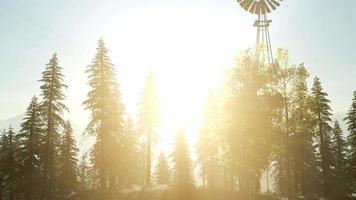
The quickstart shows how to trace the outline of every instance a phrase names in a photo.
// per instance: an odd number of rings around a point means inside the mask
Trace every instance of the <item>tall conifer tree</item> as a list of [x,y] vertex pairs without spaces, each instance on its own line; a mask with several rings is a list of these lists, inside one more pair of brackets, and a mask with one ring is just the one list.
[[59,177],[58,177],[60,185],[61,195],[65,196],[71,193],[77,189],[78,185],[77,172],[77,168],[78,158],[77,160],[78,149],[76,146],[75,140],[73,134],[73,130],[70,121],[66,121],[64,128],[64,132],[62,138],[61,144],[59,150],[60,154],[60,158]]
[[318,147],[320,154],[322,182],[322,193],[324,197],[329,197],[331,196],[333,177],[332,167],[334,166],[332,151],[331,146],[331,132],[332,128],[329,124],[331,121],[331,109],[329,105],[330,101],[327,98],[327,93],[323,91],[319,78],[315,76],[314,83],[312,88],[313,104],[312,109],[317,119],[317,127],[318,143]]
[[356,91],[354,91],[353,96],[352,102],[351,106],[346,115],[345,120],[347,124],[347,129],[349,134],[347,137],[347,145],[349,146],[349,150],[347,153],[347,174],[349,178],[348,179],[348,186],[353,189],[352,190],[354,193],[356,190],[354,189],[356,186]]
[[19,157],[21,161],[20,171],[21,179],[21,194],[22,192],[25,199],[38,199],[41,191],[39,186],[42,179],[43,181],[42,170],[43,164],[40,158],[41,154],[41,142],[43,138],[43,122],[41,118],[41,112],[39,104],[36,97],[33,97],[30,104],[27,109],[24,117],[19,136],[20,142]]
[[4,129],[3,131],[2,129],[1,133],[0,148],[0,195],[2,195],[4,191],[5,183],[5,175],[4,166],[6,151],[6,145],[7,137]]
[[5,140],[2,147],[3,154],[3,158],[2,162],[0,166],[0,170],[2,173],[4,186],[2,195],[6,198],[10,200],[15,200],[16,198],[16,194],[18,175],[18,158],[17,154],[18,150],[18,141],[16,136],[11,126],[10,127],[6,133],[6,137],[4,137]]
[[178,199],[187,199],[191,198],[193,187],[194,189],[194,181],[192,173],[192,165],[190,157],[189,147],[187,143],[183,129],[180,127],[178,130],[177,135],[175,141],[173,153],[172,157],[173,159],[173,169],[174,183],[173,183],[175,186],[177,191]]
[[335,175],[334,188],[335,192],[334,197],[336,199],[343,199],[347,198],[346,193],[346,178],[345,174],[346,160],[346,153],[347,149],[346,142],[343,135],[342,130],[340,126],[338,121],[337,120],[334,122],[334,126],[332,130],[332,146],[335,162]]
[[58,154],[57,152],[59,143],[60,133],[59,133],[65,122],[63,119],[63,113],[68,109],[63,103],[63,101],[66,97],[63,92],[67,87],[63,82],[64,77],[62,73],[62,68],[59,64],[59,61],[55,52],[42,73],[42,77],[39,81],[43,84],[40,86],[42,99],[41,106],[42,111],[45,122],[45,133],[43,154],[44,170],[44,175],[45,179],[43,187],[44,187],[44,192],[43,194],[45,199],[55,199],[56,191],[57,188],[56,183],[57,167],[56,165]]
[[164,151],[161,151],[156,169],[155,175],[156,181],[158,184],[169,185],[170,183],[170,171],[168,163],[163,152]]
[[293,108],[290,118],[290,129],[293,134],[293,141],[289,141],[292,145],[288,146],[290,152],[292,152],[290,160],[292,165],[293,177],[295,186],[294,195],[298,193],[309,198],[309,195],[317,193],[318,189],[318,185],[316,180],[318,180],[317,171],[314,143],[314,138],[315,118],[311,111],[310,96],[308,93],[307,82],[308,73],[304,65],[296,67],[294,76],[292,83],[292,89],[294,93],[291,103]]
[[146,164],[145,177],[146,185],[149,185],[151,183],[151,179],[152,151],[152,146],[155,141],[155,133],[159,118],[158,109],[158,103],[154,78],[152,72],[149,72],[148,76],[146,80],[144,89],[141,95],[140,101],[138,104],[139,108],[139,128],[142,133],[145,137],[146,143],[145,145],[146,149]]
[[201,174],[204,186],[209,186],[211,190],[214,184],[215,172],[215,168],[217,160],[216,153],[217,155],[216,139],[217,123],[218,119],[217,118],[217,111],[215,99],[213,92],[209,90],[204,109],[204,113],[203,120],[201,126],[198,140],[197,145],[198,163],[201,168]]
[[88,134],[96,137],[96,142],[93,148],[93,162],[95,171],[94,173],[99,182],[99,187],[102,189],[106,189],[109,187],[115,187],[118,169],[120,153],[121,151],[121,138],[124,131],[123,124],[123,116],[124,108],[121,100],[121,96],[117,82],[115,66],[112,63],[108,56],[108,50],[105,46],[104,42],[101,38],[98,43],[97,51],[94,58],[86,71],[91,89],[87,96],[87,100],[83,102],[87,110],[91,111],[91,117],[85,131]]

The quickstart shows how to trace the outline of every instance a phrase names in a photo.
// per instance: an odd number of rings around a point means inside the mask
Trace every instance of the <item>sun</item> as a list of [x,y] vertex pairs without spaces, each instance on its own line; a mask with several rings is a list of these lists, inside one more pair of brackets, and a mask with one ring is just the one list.
[[220,74],[217,69],[215,73],[213,70],[206,70],[204,74],[198,68],[188,69],[181,67],[166,74],[164,71],[158,71],[155,73],[157,85],[157,94],[159,101],[161,118],[163,119],[159,130],[160,148],[168,152],[173,144],[178,125],[184,128],[187,140],[191,147],[195,146],[197,135],[202,114],[202,110],[207,93],[210,88],[214,88],[218,87]]
[[[209,88],[215,89],[221,84],[224,70],[233,66],[236,57],[243,46],[249,46],[248,38],[254,38],[250,33],[236,27],[231,28],[232,23],[236,25],[236,21],[227,22],[215,15],[215,11],[210,8],[182,7],[177,6],[172,8],[158,7],[147,8],[129,16],[118,26],[119,16],[112,16],[112,20],[108,23],[109,35],[104,37],[108,37],[108,44],[115,44],[114,48],[110,48],[110,55],[114,55],[114,62],[118,68],[118,77],[124,98],[124,102],[129,113],[137,113],[136,106],[148,72],[152,70],[156,83],[162,122],[158,129],[159,138],[157,151],[163,150],[169,153],[172,146],[178,126],[182,126],[185,130],[187,139],[192,151],[194,150],[200,123],[204,101]],[[199,15],[196,14],[199,9]]]

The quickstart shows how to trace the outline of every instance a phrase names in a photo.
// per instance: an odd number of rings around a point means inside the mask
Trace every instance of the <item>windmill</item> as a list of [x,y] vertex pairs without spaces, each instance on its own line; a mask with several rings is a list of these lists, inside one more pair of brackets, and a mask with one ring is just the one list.
[[272,21],[268,19],[267,14],[268,14],[277,9],[277,8],[283,0],[237,0],[237,1],[243,9],[253,14],[257,15],[257,19],[254,23],[253,26],[257,28],[256,44],[256,48],[255,52],[256,56],[256,60],[261,63],[268,64],[273,64],[273,55],[269,31],[269,27]]

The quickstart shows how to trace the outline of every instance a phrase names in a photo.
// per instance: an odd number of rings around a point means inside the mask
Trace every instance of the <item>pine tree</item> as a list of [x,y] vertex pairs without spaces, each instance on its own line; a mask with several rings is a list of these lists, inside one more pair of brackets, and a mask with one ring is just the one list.
[[356,182],[356,90],[353,95],[352,103],[350,108],[344,120],[346,121],[347,125],[347,129],[349,134],[347,137],[347,145],[349,146],[349,150],[347,153],[347,169],[348,183],[348,187],[352,189],[353,192],[355,192]]
[[145,156],[141,149],[141,145],[139,141],[140,137],[140,133],[136,129],[135,125],[130,116],[128,116],[125,121],[125,128],[124,147],[122,150],[123,157],[121,161],[121,165],[122,171],[120,172],[123,179],[122,184],[130,185],[134,184],[138,185],[144,184],[144,160]]
[[231,176],[232,184],[238,183],[238,189],[242,199],[246,199],[251,195],[260,191],[260,183],[262,171],[267,166],[269,157],[271,154],[273,141],[272,132],[272,113],[274,109],[274,105],[272,101],[274,94],[269,92],[268,83],[269,75],[266,67],[259,65],[249,54],[245,54],[242,58],[238,60],[237,66],[233,70],[232,79],[229,83],[229,88],[228,101],[224,107],[226,107],[225,120],[226,128],[224,142],[226,142],[227,150],[230,155]]
[[1,133],[0,148],[0,195],[1,197],[4,192],[5,186],[5,176],[6,174],[4,170],[4,166],[6,153],[6,144],[7,138],[5,129],[4,131],[3,129]]
[[87,163],[88,156],[87,152],[82,154],[81,159],[79,166],[79,179],[81,187],[81,190],[85,191],[88,187],[88,183],[89,179],[88,174],[89,176],[89,167]]
[[115,67],[110,60],[108,56],[108,50],[105,46],[104,42],[101,38],[98,43],[97,51],[94,58],[86,71],[91,89],[87,96],[87,100],[83,102],[87,110],[91,111],[91,117],[85,131],[88,134],[96,137],[96,142],[94,145],[92,153],[95,171],[94,174],[99,181],[100,188],[104,190],[110,187],[116,187],[116,180],[118,176],[117,172],[119,171],[118,167],[120,160],[122,143],[121,138],[124,133],[123,122],[123,116],[124,108],[121,100],[121,96],[117,82]]
[[173,166],[174,184],[176,188],[178,197],[178,199],[188,199],[191,197],[193,188],[194,186],[194,181],[192,173],[192,164],[190,158],[189,148],[187,143],[183,129],[180,127],[178,130],[177,135],[175,141],[174,148],[172,156],[173,160]]
[[288,147],[293,154],[292,155],[290,161],[292,161],[292,172],[295,184],[294,195],[299,194],[307,197],[305,198],[312,198],[310,196],[317,193],[317,179],[318,181],[317,172],[317,168],[315,155],[314,140],[315,118],[311,111],[310,95],[308,94],[307,81],[308,73],[304,65],[296,66],[292,87],[294,94],[291,103],[293,107],[290,118],[290,130],[293,134],[292,139],[293,137],[292,145]]
[[155,176],[157,184],[165,185],[169,185],[170,183],[170,172],[168,163],[163,152],[164,151],[161,151],[156,169]]
[[18,135],[20,142],[19,157],[21,161],[20,171],[21,179],[21,193],[23,193],[25,199],[38,199],[41,191],[39,185],[41,184],[41,180],[43,180],[42,174],[42,170],[43,164],[40,158],[41,150],[41,141],[43,138],[43,122],[41,118],[41,112],[39,104],[36,97],[33,97],[30,104],[27,109],[21,127],[20,134]]
[[5,196],[5,198],[11,200],[15,200],[16,198],[16,191],[18,183],[17,184],[18,176],[18,158],[17,160],[18,143],[17,138],[11,126],[10,127],[6,133],[5,139],[2,148],[3,157],[2,162],[0,167],[0,171],[2,172],[4,186],[2,196]]
[[204,111],[203,121],[201,127],[197,144],[198,163],[200,164],[201,168],[201,174],[204,186],[208,186],[211,190],[214,185],[215,169],[217,158],[216,156],[217,152],[216,143],[217,117],[217,112],[215,99],[212,91],[209,90]]
[[62,138],[61,144],[59,149],[60,153],[60,158],[59,177],[58,177],[60,185],[61,195],[65,197],[66,196],[70,194],[77,189],[78,185],[77,174],[77,165],[78,161],[77,158],[78,150],[76,146],[75,141],[73,134],[73,130],[70,121],[66,121],[64,128],[64,132]]
[[59,141],[60,134],[59,132],[65,123],[62,116],[63,112],[67,110],[66,106],[63,103],[63,101],[66,97],[62,91],[68,87],[62,82],[64,77],[62,73],[62,68],[59,64],[59,61],[55,52],[42,73],[42,77],[39,81],[43,84],[40,86],[42,99],[41,106],[43,114],[44,119],[46,123],[45,127],[44,150],[43,149],[44,175],[45,179],[43,184],[44,190],[44,198],[49,199],[55,199],[56,185],[56,180],[57,168],[56,164],[58,155],[57,153]]
[[140,130],[145,137],[146,141],[146,168],[145,173],[146,178],[145,180],[147,185],[151,184],[151,179],[152,151],[152,146],[155,140],[155,128],[157,127],[158,119],[158,103],[156,94],[156,90],[155,83],[152,72],[149,72],[145,85],[144,89],[142,93],[140,101],[138,105],[139,107],[139,122]]
[[329,197],[331,196],[333,177],[332,167],[334,166],[331,145],[331,132],[332,128],[329,124],[331,121],[331,109],[329,105],[330,101],[327,98],[328,94],[324,92],[318,77],[315,77],[313,87],[312,86],[313,105],[312,109],[317,119],[317,123],[318,129],[317,127],[318,143],[318,147],[320,154],[321,167],[322,171],[321,170],[322,176],[322,193],[324,197]]
[[346,179],[345,173],[346,161],[346,150],[347,152],[346,140],[344,139],[342,131],[338,121],[337,120],[334,122],[334,126],[332,130],[332,146],[335,162],[335,183],[334,181],[335,194],[334,194],[336,199],[345,199],[346,197],[346,183],[345,179]]

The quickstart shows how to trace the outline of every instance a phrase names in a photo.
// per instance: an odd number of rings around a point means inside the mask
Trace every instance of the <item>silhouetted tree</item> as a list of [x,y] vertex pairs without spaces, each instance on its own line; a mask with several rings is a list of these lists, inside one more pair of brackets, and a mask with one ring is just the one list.
[[139,116],[139,129],[145,137],[146,141],[146,168],[145,172],[146,180],[146,185],[149,185],[151,183],[151,179],[152,151],[152,146],[155,141],[155,128],[157,127],[159,114],[158,113],[158,103],[156,93],[156,88],[155,83],[152,72],[149,72],[148,76],[146,80],[144,89],[141,95],[141,98],[138,104]]
[[198,163],[201,167],[201,175],[203,182],[203,186],[208,186],[211,190],[214,186],[215,170],[217,163],[217,139],[216,135],[218,118],[217,117],[217,107],[215,98],[212,90],[209,90],[205,105],[204,110],[203,120],[200,129],[197,145]]
[[291,164],[290,170],[294,180],[294,196],[301,195],[307,198],[311,198],[312,195],[318,193],[319,180],[318,175],[317,163],[315,155],[314,139],[315,135],[314,131],[316,119],[311,111],[311,98],[308,93],[307,82],[308,73],[303,64],[302,64],[295,68],[294,77],[292,81],[292,90],[294,91],[291,102],[293,109],[290,116],[290,131],[294,134],[291,136],[290,147],[284,146],[285,147],[290,148],[290,156],[289,161]]
[[4,129],[3,131],[2,129],[1,133],[0,148],[0,196],[2,196],[4,192],[5,184],[5,176],[6,174],[4,170],[3,171],[4,167],[5,157],[7,149],[6,146],[7,137]]
[[41,112],[39,104],[36,97],[33,97],[30,104],[27,109],[22,123],[20,132],[18,136],[20,141],[19,158],[21,161],[20,171],[19,169],[21,183],[20,188],[20,193],[22,193],[24,199],[40,199],[41,189],[40,185],[44,179],[42,172],[43,165],[41,157],[41,142],[43,139],[44,130],[43,129],[43,122],[41,116]]
[[59,149],[60,155],[59,159],[60,163],[58,180],[60,184],[59,190],[60,188],[62,198],[66,197],[72,193],[78,188],[77,169],[77,165],[78,161],[77,157],[78,149],[76,146],[75,140],[73,134],[73,130],[70,121],[66,121],[64,128],[64,132],[62,137],[61,144]]
[[123,183],[127,185],[138,184],[144,184],[145,174],[145,150],[140,142],[141,132],[140,134],[130,116],[125,120],[125,146],[123,149],[123,159],[121,160],[122,170]]
[[6,133],[5,132],[6,136],[2,139],[4,139],[1,149],[3,156],[3,158],[0,166],[0,170],[3,177],[3,187],[2,196],[6,198],[4,199],[15,200],[16,198],[16,191],[18,184],[18,159],[17,153],[18,149],[18,142],[14,132],[11,126],[10,127]]
[[322,178],[322,187],[323,185],[322,193],[324,197],[330,197],[331,193],[333,190],[332,186],[333,180],[333,173],[332,168],[334,165],[333,156],[331,146],[331,132],[332,128],[329,124],[331,121],[331,109],[329,105],[330,101],[327,98],[327,93],[323,91],[319,78],[315,76],[314,83],[312,89],[313,103],[312,110],[315,115],[317,119],[318,148],[320,153],[320,157]]
[[88,156],[87,152],[85,153],[83,153],[80,160],[79,169],[79,182],[81,187],[81,191],[82,190],[86,191],[84,190],[88,189],[88,185],[89,181],[90,180],[88,176],[89,176],[89,167],[87,163]]
[[347,137],[347,145],[349,146],[349,150],[347,153],[347,169],[348,183],[348,187],[353,191],[351,192],[355,192],[356,182],[356,90],[353,95],[352,103],[350,108],[348,111],[344,120],[346,121],[347,125],[347,129],[349,134]]
[[56,187],[57,189],[56,182],[57,168],[56,164],[58,155],[57,153],[59,142],[60,133],[59,132],[65,123],[62,116],[63,112],[67,110],[67,108],[63,103],[63,101],[66,97],[62,91],[68,87],[62,82],[64,77],[62,73],[62,68],[59,64],[59,61],[55,52],[42,73],[42,78],[39,80],[42,84],[40,88],[42,97],[41,108],[43,113],[43,117],[46,123],[45,126],[45,133],[43,155],[43,163],[44,161],[43,171],[45,179],[43,184],[44,192],[44,199],[55,199]]
[[262,170],[266,169],[272,150],[273,139],[272,134],[272,114],[275,106],[273,102],[275,97],[274,93],[270,91],[268,81],[269,79],[268,66],[264,66],[257,63],[248,52],[237,60],[237,66],[233,68],[231,80],[228,82],[230,86],[228,88],[227,101],[225,106],[225,118],[224,122],[225,126],[224,130],[226,147],[225,151],[229,152],[230,166],[233,172],[232,178],[241,194],[241,199],[248,199],[249,196],[260,191],[260,183]]
[[334,180],[335,199],[344,199],[347,197],[346,194],[346,178],[345,174],[346,160],[346,150],[347,152],[346,140],[345,140],[341,129],[338,121],[337,120],[334,122],[334,126],[332,130],[332,146],[335,162],[335,182]]
[[296,74],[296,67],[289,64],[289,55],[287,50],[283,49],[278,49],[276,57],[278,64],[273,65],[273,70],[276,83],[275,86],[276,91],[280,94],[282,107],[281,108],[277,115],[278,123],[276,123],[280,132],[282,133],[278,139],[281,142],[277,145],[280,147],[280,151],[278,153],[278,173],[277,180],[279,192],[283,195],[291,199],[294,192],[294,188],[293,163],[294,158],[293,151],[291,147],[295,146],[293,136],[291,129],[292,122],[291,118],[294,107],[293,102],[295,95],[296,90],[293,86],[293,83],[297,77]]
[[173,175],[174,181],[173,183],[176,188],[178,197],[178,199],[190,199],[194,188],[194,181],[192,173],[192,164],[190,158],[189,145],[188,147],[183,129],[179,127],[175,141],[174,148],[172,156],[173,160]]
[[168,185],[170,184],[170,171],[168,163],[162,150],[161,152],[158,161],[158,163],[156,167],[155,176],[157,184]]
[[124,107],[121,101],[121,96],[117,82],[115,67],[110,60],[108,56],[108,51],[102,39],[100,39],[98,43],[97,51],[94,58],[86,71],[91,89],[87,96],[87,100],[83,102],[87,110],[91,111],[91,117],[85,131],[88,134],[96,137],[96,142],[93,148],[92,157],[95,171],[94,174],[97,178],[99,182],[99,187],[102,189],[112,188],[116,187],[116,180],[118,177],[118,167],[121,155],[121,138],[124,133],[123,122],[123,117]]

